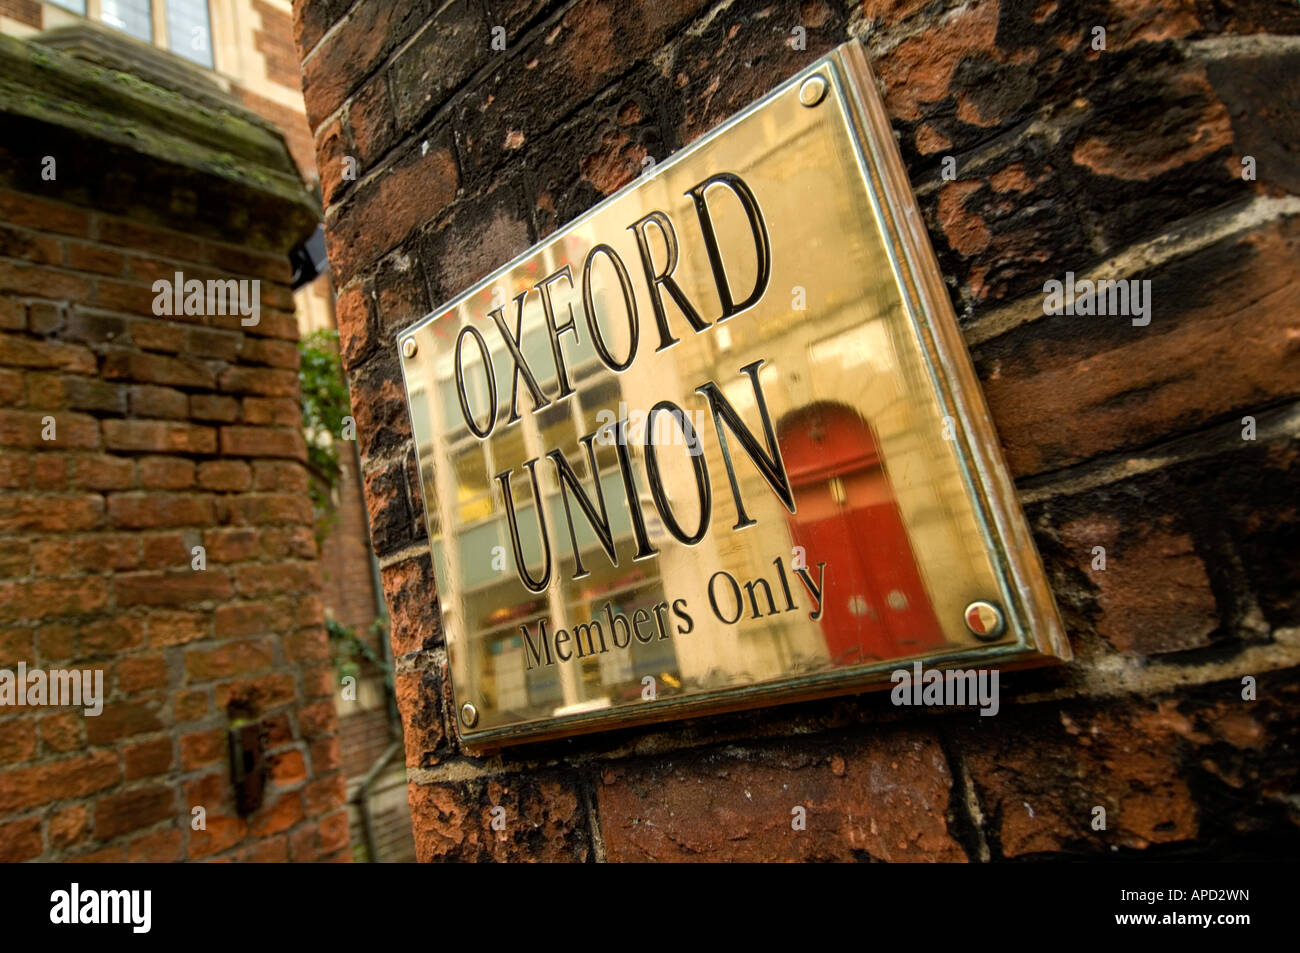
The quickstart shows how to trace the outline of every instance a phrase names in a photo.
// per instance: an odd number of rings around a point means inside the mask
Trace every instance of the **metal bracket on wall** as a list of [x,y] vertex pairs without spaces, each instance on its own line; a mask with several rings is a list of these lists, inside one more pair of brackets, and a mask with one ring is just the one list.
[[262,805],[266,776],[263,740],[263,725],[261,721],[248,721],[244,719],[235,719],[228,734],[230,747],[231,777],[235,791],[237,808],[240,816],[248,816]]

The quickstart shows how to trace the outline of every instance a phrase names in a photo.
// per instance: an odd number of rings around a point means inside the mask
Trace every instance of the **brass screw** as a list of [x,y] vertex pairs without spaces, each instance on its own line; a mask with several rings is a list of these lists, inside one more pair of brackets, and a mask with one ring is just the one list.
[[403,354],[407,359],[413,358],[417,351],[417,343],[413,337],[409,337],[403,342],[402,349]]
[[814,75],[805,80],[799,91],[800,102],[806,107],[816,107],[823,99],[827,91],[827,83],[821,75]]
[[461,712],[461,717],[462,721],[466,727],[471,728],[477,724],[478,718],[478,713],[476,707],[471,703],[466,702],[462,707]]
[[963,616],[968,630],[977,638],[984,641],[994,641],[1001,637],[1005,629],[1005,618],[1000,608],[990,601],[977,600],[966,607]]

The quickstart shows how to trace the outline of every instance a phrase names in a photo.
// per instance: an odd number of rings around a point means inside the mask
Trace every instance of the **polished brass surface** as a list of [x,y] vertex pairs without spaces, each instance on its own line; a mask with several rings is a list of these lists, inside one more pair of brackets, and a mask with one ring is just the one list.
[[890,672],[920,658],[929,666],[1014,666],[1070,655],[863,53],[848,43],[400,335],[403,365],[461,738],[473,748],[888,685]]

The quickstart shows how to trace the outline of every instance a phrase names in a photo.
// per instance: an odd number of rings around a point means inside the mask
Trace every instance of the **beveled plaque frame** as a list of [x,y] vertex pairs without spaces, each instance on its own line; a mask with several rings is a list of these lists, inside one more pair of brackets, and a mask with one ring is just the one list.
[[[997,593],[988,593],[1006,620],[1003,635],[989,644],[963,645],[902,659],[892,658],[820,671],[796,671],[746,684],[584,710],[579,705],[562,714],[484,725],[468,664],[470,633],[460,612],[443,613],[457,731],[466,747],[477,750],[604,729],[849,693],[890,685],[890,673],[919,659],[929,668],[993,667],[1012,668],[1070,659],[1070,647],[998,445],[997,438],[865,55],[860,45],[852,41],[832,51],[758,101],[477,283],[474,287],[397,334],[405,388],[418,456],[431,554],[439,537],[436,514],[438,468],[452,466],[449,460],[433,459],[431,365],[424,365],[440,346],[433,333],[436,323],[561,243],[594,217],[699,156],[702,151],[781,98],[799,97],[804,106],[839,110],[848,127],[864,196],[878,225],[892,275],[939,409],[951,421],[962,485],[974,517],[977,532],[996,579]],[[437,580],[444,607],[460,597]],[[557,525],[551,537],[559,546],[565,537]],[[700,167],[698,180],[720,170]]]

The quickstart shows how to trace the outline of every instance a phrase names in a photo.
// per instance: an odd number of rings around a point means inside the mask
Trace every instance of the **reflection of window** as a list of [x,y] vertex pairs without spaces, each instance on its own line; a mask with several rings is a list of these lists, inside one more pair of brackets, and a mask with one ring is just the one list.
[[213,67],[213,60],[209,14],[206,0],[166,0],[167,31],[170,51],[208,68]]
[[86,0],[51,0],[55,5],[84,16],[86,13]]
[[[577,442],[570,403],[567,401],[556,404],[538,413],[536,417],[541,436],[541,443],[545,453],[557,448],[562,451],[577,475],[581,478],[586,474],[586,453]],[[554,485],[548,480],[548,486]],[[554,475],[554,468],[549,471]]]
[[[523,421],[498,428],[492,444],[495,472],[499,473],[505,470],[521,470],[527,457]],[[521,474],[526,479],[528,475]]]
[[455,456],[455,466],[459,507],[458,517],[461,523],[468,523],[490,515],[492,508],[488,478],[481,449],[477,446],[471,445]]
[[150,0],[103,0],[101,17],[105,23],[143,41],[152,42],[153,31]]

